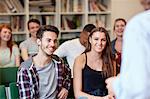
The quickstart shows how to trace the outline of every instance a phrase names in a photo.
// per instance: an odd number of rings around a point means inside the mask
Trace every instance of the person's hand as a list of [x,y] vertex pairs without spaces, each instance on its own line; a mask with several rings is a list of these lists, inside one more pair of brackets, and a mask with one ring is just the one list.
[[105,96],[101,99],[116,99],[112,96],[114,95],[108,95],[106,96]]
[[113,83],[116,78],[117,77],[111,77],[107,79],[105,80],[107,81],[105,81],[107,85],[108,86],[106,86],[108,90],[108,94],[114,96],[115,96],[112,86]]
[[57,99],[67,99],[68,94],[68,90],[64,88],[62,88],[57,97],[59,98]]

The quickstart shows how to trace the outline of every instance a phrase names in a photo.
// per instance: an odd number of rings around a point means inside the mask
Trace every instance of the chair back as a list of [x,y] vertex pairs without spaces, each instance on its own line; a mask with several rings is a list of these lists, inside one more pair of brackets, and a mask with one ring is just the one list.
[[10,90],[11,99],[19,99],[19,95],[18,88],[16,85],[16,82],[11,83],[9,84]]
[[7,99],[6,96],[5,86],[4,85],[0,85],[0,99]]
[[0,68],[0,85],[4,85],[8,87],[9,85],[9,83],[14,82],[18,81],[17,80],[17,75],[18,67],[9,67],[5,68]]

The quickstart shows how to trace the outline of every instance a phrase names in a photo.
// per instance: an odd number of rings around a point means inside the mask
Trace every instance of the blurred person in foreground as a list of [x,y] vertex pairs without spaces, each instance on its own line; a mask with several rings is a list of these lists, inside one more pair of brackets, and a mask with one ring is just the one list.
[[116,96],[116,99],[150,99],[150,76],[149,78],[150,72],[150,38],[150,13],[150,0],[140,0],[141,3],[146,11],[135,16],[131,19],[127,25],[124,33],[123,42],[123,53],[121,66],[121,70],[120,75],[119,75],[116,77],[110,78],[106,80],[108,90]]

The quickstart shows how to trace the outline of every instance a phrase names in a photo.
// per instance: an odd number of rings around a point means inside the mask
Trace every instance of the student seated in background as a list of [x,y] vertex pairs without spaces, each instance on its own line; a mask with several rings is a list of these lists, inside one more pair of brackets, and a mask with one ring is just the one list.
[[28,59],[30,55],[36,54],[38,51],[38,46],[36,40],[37,40],[36,35],[37,32],[40,27],[40,21],[36,19],[30,19],[27,24],[28,25],[28,29],[30,33],[30,38],[29,38],[21,43],[19,47],[20,47],[21,51],[21,55],[23,60],[27,60]]
[[20,66],[20,54],[18,46],[12,42],[12,30],[10,26],[6,24],[1,24],[0,27],[0,67],[7,67]]
[[72,75],[73,73],[73,66],[75,58],[85,51],[85,46],[86,48],[89,33],[91,32],[93,28],[94,28],[96,27],[92,24],[88,24],[82,29],[84,30],[80,33],[80,37],[78,38],[74,38],[76,39],[69,40],[65,42],[58,47],[54,53],[60,57],[66,57],[68,63],[72,71]]
[[45,26],[40,27],[36,35],[37,35],[37,42],[39,50],[37,54],[29,58],[29,59],[22,63],[19,69],[18,74],[18,82],[19,93],[20,99],[65,99],[67,98],[69,87],[70,89],[71,72],[70,68],[66,65],[64,63],[58,56],[54,55],[53,54],[57,46],[57,40],[59,33],[59,31],[57,27],[49,25],[45,25]]
[[108,92],[106,87],[105,80],[107,78],[115,75],[115,62],[113,58],[111,47],[110,38],[108,33],[104,28],[100,27],[96,28],[94,28],[90,34],[89,33],[88,42],[88,47],[84,50],[86,51],[76,58],[74,65],[74,70],[73,74],[74,74],[73,82],[74,88],[75,98],[83,97],[87,97],[87,99],[112,99],[114,98],[110,95],[108,95]]
[[113,29],[116,36],[116,37],[111,43],[112,47],[112,51],[114,56],[116,60],[116,66],[117,64],[116,69],[117,74],[120,73],[121,58],[122,48],[123,38],[123,34],[126,24],[126,20],[122,18],[119,18],[115,20],[114,24],[114,28]]

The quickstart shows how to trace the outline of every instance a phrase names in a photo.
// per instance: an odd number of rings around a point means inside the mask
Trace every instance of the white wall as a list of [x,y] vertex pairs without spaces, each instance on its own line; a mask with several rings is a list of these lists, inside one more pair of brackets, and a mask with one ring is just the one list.
[[[127,20],[127,21],[135,15],[140,12],[143,11],[143,10],[142,6],[141,6],[139,1],[141,0],[112,0],[112,7],[111,5],[112,11],[112,20],[111,24],[112,22],[111,26],[113,27],[114,20],[117,18],[123,18]],[[113,33],[111,37],[111,38],[114,37]]]

